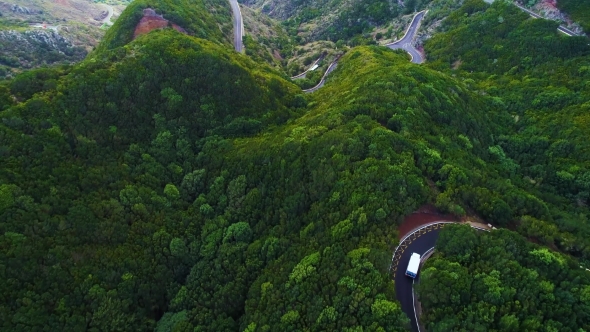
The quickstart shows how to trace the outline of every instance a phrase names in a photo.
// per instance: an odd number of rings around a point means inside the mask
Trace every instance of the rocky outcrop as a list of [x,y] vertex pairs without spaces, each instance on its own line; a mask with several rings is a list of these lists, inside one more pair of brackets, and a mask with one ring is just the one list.
[[108,17],[109,13],[108,11],[104,10],[105,11],[101,11],[99,15],[94,17],[94,20],[97,21],[102,21],[106,18]]
[[36,10],[31,9],[27,7],[22,6],[15,4],[8,3],[1,1],[0,2],[0,12],[3,11],[9,11],[16,14],[25,15],[30,15],[39,14],[40,12]]
[[7,42],[18,43],[24,48],[40,46],[51,49],[63,54],[63,51],[74,46],[70,41],[53,30],[34,30],[22,32],[11,30],[7,31],[0,31],[0,40]]
[[149,8],[143,10],[144,15],[136,27],[134,34],[134,38],[140,35],[148,33],[153,30],[162,28],[171,27],[178,31],[187,34],[186,30],[174,23],[166,19],[161,15],[157,14],[153,9]]
[[85,57],[87,53],[83,48],[74,46],[70,40],[53,30],[48,29],[46,30],[36,30],[22,31],[10,30],[0,31],[0,68],[0,79],[11,76],[14,73],[22,70],[55,63],[71,63],[79,61]]
[[556,5],[556,0],[541,0],[537,2],[534,6],[528,8],[526,1],[519,0],[515,2],[525,7],[547,19],[553,20],[558,22],[562,25],[579,35],[583,35],[584,32],[581,26],[577,23],[571,20],[569,16],[558,9]]

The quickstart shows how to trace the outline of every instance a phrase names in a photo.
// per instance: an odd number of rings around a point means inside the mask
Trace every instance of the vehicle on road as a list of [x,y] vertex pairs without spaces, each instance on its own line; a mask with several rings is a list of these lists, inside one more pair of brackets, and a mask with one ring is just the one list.
[[420,255],[416,253],[412,253],[411,257],[410,258],[406,272],[406,275],[412,278],[416,278],[417,277],[420,261]]

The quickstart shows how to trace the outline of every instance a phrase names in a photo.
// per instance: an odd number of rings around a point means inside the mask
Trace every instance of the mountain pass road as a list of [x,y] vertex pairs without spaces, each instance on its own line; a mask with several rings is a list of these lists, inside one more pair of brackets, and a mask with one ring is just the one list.
[[419,28],[421,21],[424,17],[427,11],[421,11],[415,15],[403,38],[398,41],[384,45],[392,49],[402,49],[408,52],[412,59],[410,60],[414,63],[421,64],[424,60],[422,54],[415,49],[412,44],[415,37],[416,33]]
[[112,6],[105,4],[101,4],[106,7],[108,13],[106,17],[102,20],[99,22],[104,23],[110,25],[112,25],[111,19],[113,15],[114,11]]
[[240,8],[237,0],[229,0],[230,5],[232,9],[233,15],[234,37],[234,47],[237,52],[242,52],[243,48],[243,43],[242,39],[244,34],[243,21]]
[[[522,6],[516,3],[513,4],[518,7],[518,8],[532,16],[532,17],[540,19],[544,19],[545,18],[536,13],[530,10],[529,10]],[[558,26],[558,31],[559,31],[569,36],[577,36],[577,34],[571,30],[561,25]]]
[[391,274],[395,282],[395,287],[396,295],[401,304],[402,310],[411,319],[411,326],[413,331],[419,331],[417,319],[414,308],[413,281],[415,280],[405,275],[406,269],[412,253],[417,253],[422,256],[430,249],[434,247],[440,232],[447,223],[435,223],[427,226],[415,231],[402,241],[394,254],[391,269]]

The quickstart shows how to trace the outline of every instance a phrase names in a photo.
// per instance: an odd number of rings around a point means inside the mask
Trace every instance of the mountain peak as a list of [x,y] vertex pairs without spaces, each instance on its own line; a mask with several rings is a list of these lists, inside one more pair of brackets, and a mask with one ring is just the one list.
[[174,23],[166,19],[161,15],[157,14],[155,10],[151,8],[147,8],[143,10],[143,16],[137,25],[134,32],[134,40],[137,36],[148,33],[153,30],[162,28],[171,27],[176,30],[182,33],[187,33],[185,29]]

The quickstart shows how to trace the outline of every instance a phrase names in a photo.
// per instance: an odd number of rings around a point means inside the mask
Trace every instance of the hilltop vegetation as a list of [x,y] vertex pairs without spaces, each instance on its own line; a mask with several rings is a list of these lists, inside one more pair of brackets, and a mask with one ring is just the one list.
[[578,267],[577,263],[568,257],[531,243],[516,234],[503,230],[488,233],[474,230],[466,226],[449,225],[442,231],[436,245],[436,253],[422,268],[420,283],[416,288],[424,312],[422,321],[429,331],[577,331],[590,329],[590,273]]
[[[284,20],[284,24],[291,29],[296,29],[308,30],[309,34],[308,41],[322,39],[336,41],[342,39],[346,41],[356,35],[370,31],[374,27],[388,22],[398,16],[403,10],[399,3],[387,0],[349,1],[335,1],[331,0],[313,1],[246,1],[246,4],[260,9],[272,17]],[[408,13],[413,11],[408,9]]]
[[[509,231],[483,236],[458,250],[451,239],[431,265],[441,269],[458,262],[494,277],[496,266],[509,262],[519,274],[538,272],[542,288],[527,289],[535,301],[552,283],[560,293],[548,307],[526,307],[553,311],[576,286],[587,287],[586,278],[564,285],[565,276],[578,274],[574,266],[589,261],[588,185],[587,112],[588,50],[581,39],[558,36],[553,23],[527,19],[507,5],[470,0],[446,21],[443,32],[426,44],[430,65],[411,65],[406,53],[375,46],[355,47],[343,56],[325,86],[311,95],[303,95],[301,89],[265,63],[264,52],[253,52],[253,58],[233,52],[229,36],[231,21],[225,1],[199,2],[137,0],[130,5],[101,44],[85,61],[71,68],[34,70],[0,86],[0,275],[1,279],[0,330],[180,331],[408,330],[409,321],[397,303],[388,270],[401,219],[425,203],[433,203],[446,212],[480,217],[497,226],[510,228],[571,258],[528,244],[525,238]],[[481,315],[469,321],[448,323],[424,290],[427,325],[432,328],[528,326],[535,314],[506,304],[494,319]],[[157,30],[133,39],[133,29],[147,6],[189,31],[187,35],[172,29]],[[538,261],[479,252],[491,244],[501,251],[507,238],[520,250],[540,252]],[[587,327],[585,306],[573,315],[535,320],[551,327]],[[563,275],[551,275],[543,265],[547,257],[568,263]],[[491,261],[480,268],[479,261],[463,259],[469,250]],[[485,308],[496,303],[484,296],[464,299],[465,304],[486,301]],[[427,267],[425,290],[439,280]],[[442,238],[475,235],[457,228]],[[445,312],[467,315],[467,308],[447,308]],[[458,47],[476,32],[482,37],[463,47]],[[502,49],[524,44],[515,54]],[[450,294],[464,284],[449,284]],[[466,272],[461,281],[478,279]],[[585,296],[567,303],[587,302]],[[514,283],[507,279],[502,282],[509,289]]]
[[209,40],[215,43],[230,45],[232,40],[231,12],[227,1],[219,0],[209,0],[193,2],[186,0],[166,0],[162,1],[140,0],[131,3],[109,31],[96,49],[97,53],[123,46],[133,40],[135,28],[143,16],[143,9],[152,8],[155,12],[171,22],[183,28],[190,35],[195,37]]

